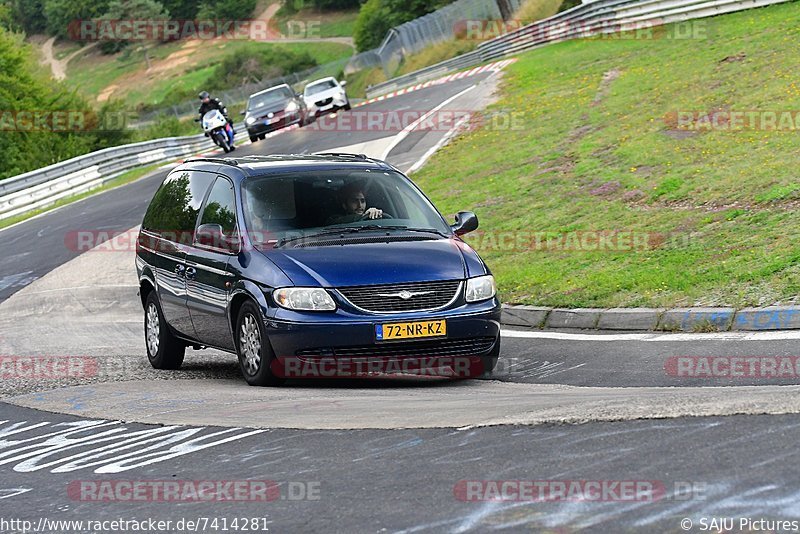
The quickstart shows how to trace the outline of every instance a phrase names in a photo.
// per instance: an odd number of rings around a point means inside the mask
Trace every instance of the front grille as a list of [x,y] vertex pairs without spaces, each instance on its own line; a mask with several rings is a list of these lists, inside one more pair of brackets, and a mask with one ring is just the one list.
[[330,97],[323,100],[317,101],[316,104],[319,108],[320,107],[326,106],[332,102],[333,98],[331,97]]
[[[426,282],[399,284],[338,288],[339,292],[353,305],[367,311],[374,312],[399,312],[431,310],[441,308],[454,300],[461,287],[461,280]],[[399,295],[407,291],[413,295],[409,298],[403,298]]]
[[476,337],[478,338],[454,339],[445,339],[433,341],[402,342],[361,346],[349,346],[343,347],[303,349],[296,351],[296,356],[310,358],[334,357],[340,358],[426,358],[464,356],[475,356],[483,354],[491,350],[495,342],[495,337]]

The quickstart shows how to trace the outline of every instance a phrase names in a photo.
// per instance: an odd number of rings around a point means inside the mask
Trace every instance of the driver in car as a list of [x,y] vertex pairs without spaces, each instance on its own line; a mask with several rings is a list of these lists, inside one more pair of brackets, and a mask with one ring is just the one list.
[[339,195],[341,206],[343,213],[329,217],[326,221],[326,225],[330,225],[354,222],[362,220],[383,218],[384,213],[381,209],[373,207],[367,208],[366,198],[362,188],[359,184],[350,184],[339,190]]

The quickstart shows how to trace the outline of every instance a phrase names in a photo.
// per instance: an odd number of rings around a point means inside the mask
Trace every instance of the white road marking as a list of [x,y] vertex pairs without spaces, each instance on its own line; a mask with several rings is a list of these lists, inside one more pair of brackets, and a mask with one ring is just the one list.
[[449,141],[462,125],[469,117],[463,117],[433,146],[408,169],[407,174],[412,173],[420,169],[433,154],[444,146]]
[[395,137],[393,141],[384,151],[380,159],[386,160],[391,151],[405,139],[419,124],[451,102],[475,88],[478,85],[474,84],[466,89],[447,99],[423,115],[405,128],[398,134]]
[[708,333],[638,333],[616,334],[591,334],[542,331],[526,331],[505,329],[501,331],[501,337],[514,338],[549,339],[571,341],[603,341],[607,342],[628,341],[663,342],[729,341],[769,341],[792,340],[800,339],[800,330],[759,332],[730,332]]
[[10,498],[21,494],[26,493],[32,490],[32,488],[11,488],[7,489],[0,489],[0,500]]

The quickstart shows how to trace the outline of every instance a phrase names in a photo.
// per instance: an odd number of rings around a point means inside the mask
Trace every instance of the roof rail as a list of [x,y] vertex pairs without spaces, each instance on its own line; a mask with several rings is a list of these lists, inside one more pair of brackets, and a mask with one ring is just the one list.
[[234,166],[238,166],[239,162],[235,159],[229,158],[223,158],[205,157],[200,156],[196,157],[191,157],[184,160],[184,163],[191,162],[204,161],[230,165]]
[[370,158],[366,156],[367,155],[362,153],[360,154],[347,153],[327,152],[320,153],[316,153],[311,155],[318,156],[322,156],[345,157],[350,157],[367,160],[368,159],[373,159],[375,158]]

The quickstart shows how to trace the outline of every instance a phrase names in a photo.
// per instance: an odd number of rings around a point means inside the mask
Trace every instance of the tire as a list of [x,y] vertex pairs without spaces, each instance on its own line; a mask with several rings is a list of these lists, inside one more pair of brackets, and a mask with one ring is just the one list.
[[480,357],[481,365],[481,373],[479,373],[474,377],[488,378],[492,376],[500,355],[500,338],[498,337],[494,347],[489,355]]
[[228,142],[227,135],[219,131],[216,135],[216,140],[218,145],[223,149],[224,153],[230,152],[230,146]]
[[262,134],[258,136],[258,139],[261,140],[265,140],[266,138],[266,134]]
[[145,301],[144,325],[145,329],[145,342],[148,358],[153,368],[164,370],[178,370],[184,360],[186,345],[172,334],[165,320],[155,291],[150,291]]
[[351,109],[351,105],[349,101],[350,100],[348,100],[343,108],[346,111],[350,111]]
[[263,322],[260,317],[260,309],[251,301],[247,301],[242,306],[237,317],[235,336],[236,350],[242,375],[250,386],[278,386],[284,383],[284,379],[275,376],[272,371],[271,366],[275,358],[266,335]]
[[249,138],[252,144],[258,141],[259,139],[259,137],[257,136],[250,136]]

